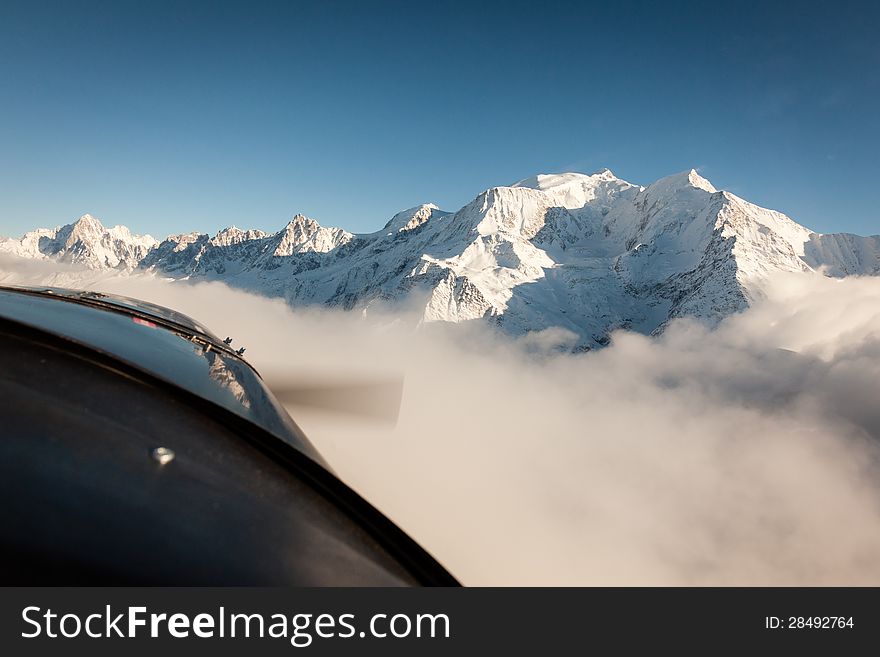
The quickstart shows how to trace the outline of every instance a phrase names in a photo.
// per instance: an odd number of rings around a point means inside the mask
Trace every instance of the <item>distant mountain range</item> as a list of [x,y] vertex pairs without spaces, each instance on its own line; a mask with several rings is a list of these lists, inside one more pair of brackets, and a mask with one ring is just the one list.
[[299,214],[275,234],[229,227],[212,236],[196,233],[173,235],[160,242],[148,236],[135,236],[122,225],[107,229],[90,214],[60,228],[35,230],[18,239],[0,238],[0,251],[28,258],[53,259],[99,269],[154,272],[173,279],[220,280],[237,287],[284,298],[294,305],[319,304],[349,309],[416,304],[426,321],[489,320],[514,335],[556,326],[576,333],[581,349],[606,344],[610,330],[628,328],[645,333],[660,331],[671,318],[690,316],[714,323],[760,298],[767,276],[778,271],[810,272],[815,269],[833,277],[880,274],[880,236],[814,233],[781,213],[756,206],[728,192],[717,190],[694,170],[663,178],[645,188],[619,179],[607,169],[590,175],[575,173],[539,175],[510,186],[491,188],[454,213],[426,204],[397,213],[381,230],[365,235],[323,226]]

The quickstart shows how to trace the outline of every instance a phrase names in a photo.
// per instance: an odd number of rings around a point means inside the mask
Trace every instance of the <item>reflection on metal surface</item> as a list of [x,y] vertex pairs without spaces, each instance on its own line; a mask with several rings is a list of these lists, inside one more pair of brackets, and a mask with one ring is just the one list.
[[171,462],[176,456],[173,450],[165,447],[158,447],[153,449],[151,454],[153,459],[158,463],[163,466]]
[[202,350],[202,354],[207,360],[209,364],[208,374],[218,385],[222,389],[227,391],[243,406],[248,409],[252,408],[249,394],[245,388],[239,381],[232,367],[231,368],[222,355],[215,351],[211,351],[210,344]]
[[114,309],[132,314],[139,313],[176,326],[190,333],[194,332],[213,342],[220,343],[219,339],[205,327],[186,315],[159,305],[123,296],[91,291],[80,291],[61,288],[17,286],[10,287],[0,286],[0,289],[13,290],[36,295],[50,295],[57,298],[107,309]]
[[323,464],[320,456],[268,390],[251,366],[221,341],[207,334],[186,332],[156,321],[151,324],[133,321],[132,315],[117,307],[112,309],[73,300],[79,294],[68,290],[52,289],[53,293],[0,289],[0,316],[65,338],[111,356],[228,410],[253,423]]

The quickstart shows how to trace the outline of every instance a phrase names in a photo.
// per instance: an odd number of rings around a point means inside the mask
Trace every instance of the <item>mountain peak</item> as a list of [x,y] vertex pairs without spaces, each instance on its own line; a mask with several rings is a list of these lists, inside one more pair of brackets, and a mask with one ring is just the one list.
[[300,213],[274,234],[228,227],[211,239],[206,235],[177,236],[158,246],[153,238],[134,236],[124,227],[105,228],[89,213],[60,228],[34,231],[17,240],[0,240],[0,253],[83,264],[95,269],[148,270],[178,278],[211,277],[281,296],[293,303],[318,303],[353,309],[379,302],[393,304],[425,299],[423,321],[469,321],[483,316],[510,333],[559,327],[577,334],[582,346],[590,348],[607,343],[608,332],[622,327],[646,333],[659,331],[674,318],[688,316],[711,322],[738,311],[760,296],[765,277],[776,271],[808,271],[828,266],[836,274],[880,274],[880,238],[817,236],[782,214],[753,205],[731,194],[721,194],[693,168],[665,178],[644,189],[620,179],[607,168],[591,173],[540,174],[511,186],[495,187],[482,193],[452,215],[426,203],[396,214],[383,230],[356,236],[340,228],[326,227]]
[[712,184],[712,183],[698,173],[697,170],[692,168],[687,173],[688,183],[695,187],[711,193],[717,192],[716,188]]
[[352,238],[352,234],[340,228],[322,227],[317,221],[302,214],[297,213],[280,232],[275,234],[276,245],[272,254],[279,257],[311,251],[318,252],[324,252],[329,251],[346,242]]
[[617,179],[614,173],[607,167],[604,167],[592,173],[590,177],[597,178],[604,180],[609,181]]
[[671,175],[660,179],[646,188],[645,192],[648,196],[653,197],[670,196],[682,190],[700,190],[711,194],[717,191],[715,187],[708,180],[704,178],[694,169]]
[[411,230],[420,226],[426,222],[439,211],[438,206],[432,203],[428,203],[409,208],[394,215],[384,226],[383,230],[392,230],[396,232],[405,232]]
[[90,244],[100,241],[107,231],[100,221],[96,218],[89,214],[84,214],[76,221],[64,227],[58,232],[57,236],[63,240],[65,250],[68,249],[79,241]]
[[285,227],[286,230],[308,227],[309,229],[320,228],[320,224],[315,220],[300,213],[296,213],[290,220]]
[[81,264],[93,269],[133,269],[158,243],[149,235],[132,235],[128,228],[121,225],[105,228],[97,218],[87,213],[79,217],[76,221],[54,229],[37,229],[26,234],[18,240],[0,240],[4,251],[20,256],[35,258],[55,258],[65,262]]
[[73,227],[78,228],[92,228],[103,232],[104,227],[100,220],[90,214],[84,214],[72,224]]
[[214,238],[210,242],[216,246],[226,246],[263,238],[266,234],[262,231],[253,229],[243,230],[233,225],[219,231]]
[[620,181],[609,169],[604,168],[592,174],[586,174],[575,172],[540,174],[516,182],[510,187],[521,188],[529,188],[541,191],[548,191],[564,187],[578,186],[587,188],[596,187],[598,183]]
[[232,225],[218,231],[214,239],[227,241],[232,240],[238,240],[244,236],[257,235],[265,235],[262,231],[252,229],[244,230],[234,225]]

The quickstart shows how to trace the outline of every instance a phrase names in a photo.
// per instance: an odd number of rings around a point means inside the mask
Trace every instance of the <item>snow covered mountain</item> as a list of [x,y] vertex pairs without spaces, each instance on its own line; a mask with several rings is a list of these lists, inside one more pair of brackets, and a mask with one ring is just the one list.
[[0,251],[28,258],[47,259],[53,258],[63,262],[81,264],[92,268],[130,270],[136,267],[158,243],[155,239],[148,235],[142,236],[133,235],[125,226],[104,227],[98,219],[86,214],[72,224],[52,229],[39,229],[28,233],[18,240],[0,237]]
[[396,214],[379,232],[356,235],[297,215],[277,234],[228,227],[213,237],[201,234],[174,235],[157,244],[151,237],[135,237],[122,227],[105,229],[88,214],[72,225],[50,231],[35,231],[18,240],[0,240],[0,250],[30,257],[56,258],[93,267],[151,271],[174,278],[213,279],[266,294],[281,296],[293,304],[320,304],[350,309],[417,304],[424,322],[486,319],[515,334],[557,326],[574,332],[582,349],[606,344],[610,330],[623,327],[646,333],[658,331],[674,317],[691,316],[713,323],[758,299],[769,274],[779,271],[821,271],[831,276],[880,274],[880,237],[814,233],[778,212],[758,207],[728,192],[717,190],[694,170],[666,177],[645,188],[619,179],[607,169],[591,175],[571,173],[534,176],[510,186],[488,189],[454,214],[427,203]]

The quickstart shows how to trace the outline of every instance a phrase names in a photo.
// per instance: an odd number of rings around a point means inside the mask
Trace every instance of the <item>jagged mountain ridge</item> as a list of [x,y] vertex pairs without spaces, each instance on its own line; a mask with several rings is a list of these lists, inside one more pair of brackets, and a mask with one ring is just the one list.
[[125,225],[106,228],[93,216],[85,214],[74,223],[52,229],[37,229],[26,234],[19,240],[0,237],[0,251],[28,258],[53,258],[63,262],[82,264],[93,268],[130,269],[137,267],[150,251],[160,243],[149,235],[141,236],[133,235]]
[[320,304],[353,309],[382,305],[416,304],[425,322],[486,319],[515,334],[558,326],[576,333],[580,347],[590,348],[605,343],[610,330],[623,327],[648,333],[660,330],[672,317],[691,316],[713,323],[760,298],[764,282],[772,272],[820,270],[831,276],[880,274],[880,236],[864,237],[847,234],[816,234],[777,211],[767,210],[715,187],[693,170],[670,176],[644,188],[620,179],[606,169],[591,175],[573,173],[541,175],[508,186],[488,189],[454,214],[427,203],[396,214],[381,231],[358,235],[297,215],[277,234],[228,227],[213,237],[202,234],[173,235],[158,243],[153,238],[132,236],[125,228],[102,229],[91,216],[54,231],[35,231],[18,240],[0,240],[0,250],[32,257],[56,258],[93,267],[151,271],[175,278],[218,279],[239,287],[283,297],[293,304]]

